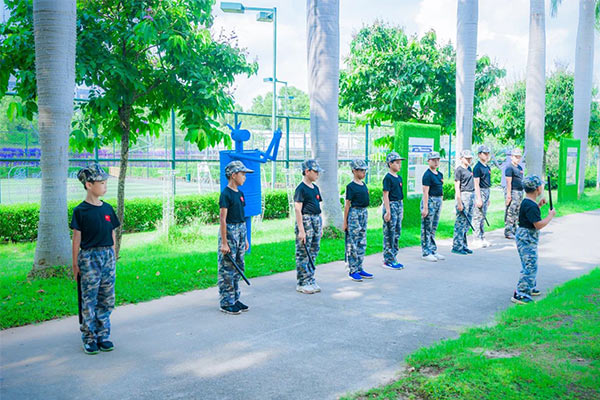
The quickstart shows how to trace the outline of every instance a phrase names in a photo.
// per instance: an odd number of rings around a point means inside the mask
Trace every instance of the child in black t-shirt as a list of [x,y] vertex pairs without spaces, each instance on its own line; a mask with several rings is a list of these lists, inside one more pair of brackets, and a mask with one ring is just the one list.
[[540,207],[546,203],[546,199],[542,199],[538,204],[537,199],[543,193],[544,185],[541,179],[537,175],[527,176],[523,182],[526,198],[522,201],[519,212],[519,227],[517,228],[515,237],[522,267],[519,282],[518,280],[517,288],[512,297],[511,301],[518,304],[525,304],[533,301],[532,297],[541,294],[536,287],[536,280],[537,270],[539,230],[545,227],[557,213],[554,209],[549,210],[547,218],[541,219]]
[[73,272],[81,293],[81,318],[80,329],[82,333],[83,349],[86,354],[96,354],[100,351],[110,351],[114,349],[114,345],[109,339],[111,330],[110,321],[110,316],[115,304],[115,279],[116,275],[115,230],[120,224],[112,206],[98,199],[106,193],[106,182],[109,176],[99,165],[94,164],[80,170],[77,176],[87,192],[85,200],[74,208],[70,226],[73,230],[72,246]]
[[511,164],[509,164],[504,173],[506,181],[505,194],[505,203],[506,207],[505,216],[505,227],[504,234],[507,239],[514,239],[518,221],[519,209],[523,196],[523,177],[524,173],[520,163],[523,154],[519,148],[514,148],[511,153]]
[[372,279],[373,275],[363,270],[363,263],[366,250],[366,238],[368,215],[367,208],[369,205],[369,194],[367,186],[363,181],[365,177],[368,166],[364,160],[358,159],[351,162],[351,166],[354,179],[346,187],[346,197],[344,211],[344,215],[343,230],[346,236],[346,251],[349,270],[349,278],[359,282],[365,279]]
[[401,234],[403,214],[403,184],[402,179],[398,174],[401,167],[401,161],[405,159],[396,152],[392,151],[387,155],[386,160],[389,170],[383,180],[383,209],[382,213],[383,221],[383,268],[395,270],[402,270],[405,266],[397,261],[397,255],[399,250],[399,246],[398,242]]
[[248,311],[249,307],[239,301],[240,295],[239,283],[240,275],[229,258],[231,257],[242,271],[244,271],[244,255],[249,247],[246,234],[246,225],[244,209],[245,203],[244,194],[239,188],[246,181],[246,173],[255,172],[245,166],[241,161],[236,160],[229,163],[225,169],[225,174],[228,180],[228,184],[222,192],[219,199],[220,215],[220,226],[218,242],[219,249],[218,254],[218,286],[220,298],[220,310],[225,313],[235,315]]
[[322,234],[322,224],[320,204],[322,200],[318,186],[314,183],[318,178],[320,173],[323,171],[315,159],[310,159],[302,162],[302,168],[303,180],[297,187],[295,191],[294,198],[296,222],[295,230],[296,238],[296,259],[297,283],[296,290],[301,293],[308,294],[316,293],[321,291],[314,278],[314,270],[310,267],[308,255],[306,249],[310,252],[311,259],[315,262],[320,249],[320,241]]
[[437,246],[435,242],[435,234],[438,226],[443,200],[443,173],[437,170],[440,163],[440,154],[437,152],[431,152],[428,156],[428,168],[422,177],[423,195],[421,202],[421,214],[422,218],[421,233],[422,259],[433,262],[440,260],[445,260],[445,257],[437,252]]

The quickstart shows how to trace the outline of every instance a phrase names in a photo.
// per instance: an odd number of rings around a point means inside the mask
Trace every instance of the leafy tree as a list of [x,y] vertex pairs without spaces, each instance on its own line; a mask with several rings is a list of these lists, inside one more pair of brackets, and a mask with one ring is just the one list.
[[[453,134],[455,130],[456,92],[455,87],[456,70],[455,51],[450,43],[443,45],[438,44],[435,32],[429,31],[421,37],[406,35],[402,28],[377,21],[373,25],[364,27],[356,34],[351,43],[350,53],[346,58],[347,69],[341,72],[340,81],[340,102],[342,107],[349,107],[354,112],[362,115],[364,121],[373,124],[380,124],[387,121],[413,121],[440,124],[444,133]],[[498,80],[505,75],[505,71],[492,63],[488,57],[484,56],[477,60],[475,76],[474,120],[473,137],[475,141],[480,141],[491,125],[479,114],[484,102],[499,92]]]
[[[223,142],[230,144],[230,136],[220,130],[218,118],[233,108],[233,99],[228,89],[237,74],[256,72],[256,65],[247,63],[245,53],[234,45],[235,35],[223,33],[214,36],[210,30],[213,18],[211,13],[215,0],[88,0],[78,2],[76,82],[90,88],[90,101],[79,106],[83,117],[75,123],[71,144],[78,149],[91,149],[95,142],[110,143],[115,139],[121,143],[117,214],[122,221],[124,210],[124,186],[130,146],[140,136],[159,134],[162,124],[168,120],[172,108],[176,110],[179,121],[187,131],[186,140],[196,144],[200,150]],[[31,15],[23,10],[25,1],[7,2],[12,18],[0,29],[10,37],[0,47],[0,94],[5,93],[8,74],[17,77],[17,92],[28,103],[25,111],[31,114],[35,109],[35,78],[33,62],[33,46],[31,40]],[[117,234],[119,247],[121,235],[120,229]]]

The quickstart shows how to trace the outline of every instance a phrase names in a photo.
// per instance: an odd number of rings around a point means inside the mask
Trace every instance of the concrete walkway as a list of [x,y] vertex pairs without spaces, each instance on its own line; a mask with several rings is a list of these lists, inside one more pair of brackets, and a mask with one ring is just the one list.
[[[243,285],[242,300],[252,307],[250,312],[235,317],[218,312],[216,288],[187,293],[141,304],[118,307],[112,317],[115,352],[89,356],[82,352],[76,316],[0,332],[0,396],[2,400],[21,399],[332,399],[350,391],[369,388],[389,381],[400,368],[403,358],[418,348],[446,338],[455,338],[465,327],[492,322],[495,314],[511,305],[509,300],[518,277],[520,266],[514,242],[504,239],[500,230],[488,235],[494,247],[478,250],[471,256],[451,255],[449,240],[441,242],[440,252],[448,256],[445,262],[428,263],[420,259],[420,247],[401,249],[401,260],[408,267],[402,271],[391,271],[380,268],[381,254],[366,257],[366,270],[375,274],[375,279],[358,284],[346,278],[343,261],[317,266],[317,278],[323,290],[321,294],[303,295],[295,292],[295,271],[254,279],[250,287]],[[584,274],[600,263],[597,229],[600,225],[600,210],[556,219],[541,235],[539,287],[544,293],[554,286]]]

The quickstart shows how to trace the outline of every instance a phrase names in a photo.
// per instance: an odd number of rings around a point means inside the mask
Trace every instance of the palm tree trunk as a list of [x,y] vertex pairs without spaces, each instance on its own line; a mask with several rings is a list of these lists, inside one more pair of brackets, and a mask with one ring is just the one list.
[[594,29],[596,0],[580,0],[579,5],[579,18],[576,44],[574,86],[573,136],[576,139],[581,139],[578,191],[579,195],[583,194],[587,159],[587,145],[588,139],[591,108],[592,85],[594,54]]
[[117,197],[117,217],[121,223],[116,232],[116,254],[119,254],[123,230],[124,224],[124,209],[125,187],[125,182],[129,156],[130,134],[130,129],[131,106],[126,105],[119,108],[119,114],[121,130],[120,166],[119,171]]
[[48,267],[69,265],[71,261],[70,237],[68,228],[67,205],[68,140],[73,109],[75,74],[76,4],[75,0],[35,0],[33,4],[36,76],[37,82],[39,135],[41,150],[41,165],[42,177],[41,200],[37,242],[33,267],[29,276],[40,277],[50,275],[52,270]]
[[477,43],[478,17],[478,0],[458,0],[457,21],[457,42],[456,65],[456,124],[457,146],[457,154],[464,149],[471,149],[472,145],[473,109]]
[[319,186],[322,190],[324,219],[326,225],[342,228],[342,213],[340,203],[337,172],[338,168],[338,108],[339,86],[339,0],[307,0],[307,39],[309,82],[311,141],[312,153],[324,170],[318,182]]
[[544,0],[530,0],[530,19],[529,42],[526,77],[525,133],[526,162],[528,174],[544,175],[543,166],[545,111],[545,15]]

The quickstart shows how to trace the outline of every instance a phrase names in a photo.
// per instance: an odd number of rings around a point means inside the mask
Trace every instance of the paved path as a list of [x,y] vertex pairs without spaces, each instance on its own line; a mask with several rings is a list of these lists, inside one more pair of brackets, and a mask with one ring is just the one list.
[[[440,252],[449,256],[445,262],[429,263],[420,260],[420,247],[401,249],[401,260],[408,266],[403,272],[380,269],[380,253],[366,258],[366,269],[376,275],[373,281],[355,283],[345,277],[343,261],[317,267],[317,278],[324,292],[313,295],[295,293],[294,271],[253,279],[251,287],[243,286],[243,300],[252,307],[250,312],[235,317],[218,312],[216,288],[201,290],[140,304],[119,307],[113,314],[115,352],[86,356],[81,350],[76,316],[0,332],[0,396],[2,400],[19,399],[331,399],[350,391],[372,387],[392,379],[404,357],[418,348],[446,338],[457,337],[465,327],[492,322],[495,314],[511,305],[509,299],[517,280],[520,267],[515,245],[496,231],[488,235],[495,245],[469,256],[450,255],[450,240],[442,241]],[[600,248],[596,232],[600,222],[600,210],[556,219],[541,235],[539,286],[543,291],[585,273],[600,263]]]

